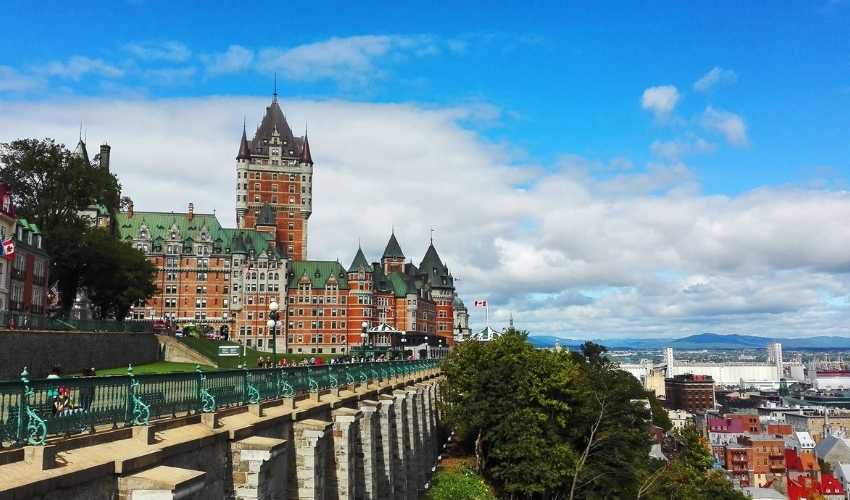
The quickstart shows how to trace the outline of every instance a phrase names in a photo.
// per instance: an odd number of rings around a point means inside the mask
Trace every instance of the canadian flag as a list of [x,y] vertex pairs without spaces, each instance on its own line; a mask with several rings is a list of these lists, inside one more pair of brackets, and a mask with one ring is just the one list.
[[474,307],[479,308],[486,308],[488,307],[488,303],[486,299],[475,299],[474,302]]
[[14,259],[14,255],[15,249],[14,241],[12,239],[8,239],[3,242],[2,247],[3,252],[2,253],[6,260],[10,261]]

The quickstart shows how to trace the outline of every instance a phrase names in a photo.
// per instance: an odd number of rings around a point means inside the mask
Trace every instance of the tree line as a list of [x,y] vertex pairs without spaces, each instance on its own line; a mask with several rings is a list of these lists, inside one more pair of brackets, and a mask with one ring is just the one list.
[[744,498],[721,473],[712,469],[712,458],[706,445],[692,427],[675,434],[678,451],[667,461],[650,459],[650,426],[655,425],[669,431],[671,424],[664,410],[633,376],[621,370],[607,357],[605,348],[588,341],[579,352],[536,350],[527,342],[527,333],[511,329],[492,342],[465,342],[455,347],[441,367],[446,378],[443,388],[445,420],[475,457],[477,467],[504,499],[706,499],[719,500]]
[[[155,291],[155,269],[140,251],[118,238],[115,217],[126,199],[121,199],[121,187],[117,177],[106,168],[100,167],[97,155],[91,163],[81,156],[72,154],[65,145],[50,139],[21,139],[0,145],[0,179],[11,187],[18,217],[36,224],[42,232],[44,246],[50,257],[50,285],[58,290],[59,315],[67,317],[81,288],[95,306],[95,314],[102,319],[112,318],[123,321],[133,304],[151,297]],[[108,213],[112,223],[107,227],[97,227],[82,212],[98,205]]]

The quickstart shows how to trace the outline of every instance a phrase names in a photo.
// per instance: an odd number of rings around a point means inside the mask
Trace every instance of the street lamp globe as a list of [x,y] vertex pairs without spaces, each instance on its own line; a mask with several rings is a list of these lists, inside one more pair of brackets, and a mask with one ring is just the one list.
[[266,324],[270,330],[274,328],[276,324],[275,320],[269,319]]
[[273,311],[278,311],[279,307],[278,303],[275,301],[273,301],[269,303],[269,310],[275,312]]
[[369,324],[367,323],[369,322],[363,321],[361,325],[362,328],[364,329],[368,328]]

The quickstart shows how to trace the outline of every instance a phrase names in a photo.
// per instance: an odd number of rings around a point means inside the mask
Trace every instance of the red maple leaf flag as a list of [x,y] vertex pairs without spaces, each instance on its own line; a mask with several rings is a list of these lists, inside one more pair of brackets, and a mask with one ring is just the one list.
[[2,245],[2,253],[5,259],[9,261],[13,260],[14,258],[15,247],[13,239],[9,239],[4,241]]
[[474,302],[474,307],[479,308],[487,308],[488,304],[486,299],[475,299]]

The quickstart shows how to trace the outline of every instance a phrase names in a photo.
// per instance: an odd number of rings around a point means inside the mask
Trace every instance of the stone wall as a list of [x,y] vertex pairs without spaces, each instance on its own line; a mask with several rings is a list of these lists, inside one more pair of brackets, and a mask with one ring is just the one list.
[[28,367],[30,378],[44,378],[55,364],[61,366],[64,375],[78,375],[83,368],[91,367],[102,368],[154,362],[160,358],[160,347],[155,335],[143,333],[102,333],[39,331],[17,331],[0,331],[0,379],[17,379],[24,366]]
[[40,459],[0,465],[0,498],[133,500],[139,498],[202,500],[317,499],[412,500],[423,496],[437,452],[438,417],[436,411],[438,372],[433,371],[421,377],[399,377],[373,387],[356,386],[332,395],[314,395],[298,401],[280,400],[246,408],[235,408],[150,426],[133,427],[133,436],[92,446],[106,446],[101,449],[76,449],[54,455],[55,463],[42,459],[49,447],[27,447],[25,451],[41,450]]

